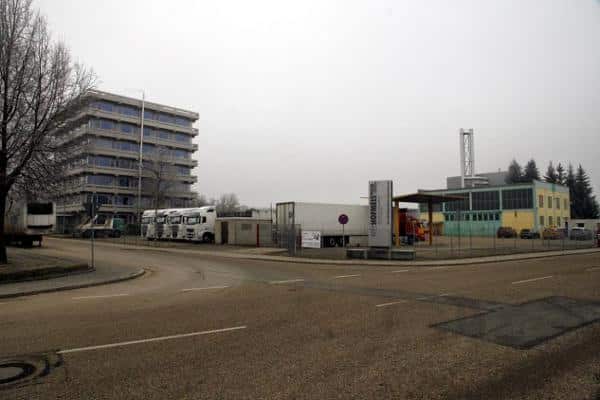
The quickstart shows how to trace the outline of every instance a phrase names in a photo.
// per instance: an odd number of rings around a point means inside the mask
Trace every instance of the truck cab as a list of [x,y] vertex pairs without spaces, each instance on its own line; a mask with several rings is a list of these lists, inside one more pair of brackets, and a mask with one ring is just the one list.
[[216,219],[216,210],[215,206],[205,206],[203,207],[186,209],[183,214],[183,218],[185,226],[185,239],[189,241],[211,243],[214,239],[214,231]]
[[153,225],[156,212],[155,210],[145,210],[142,215],[141,222],[141,236],[147,239],[149,235],[154,236],[154,227]]
[[183,213],[183,209],[171,209],[167,214],[166,218],[165,231],[164,235],[165,239],[169,239],[174,240],[183,239],[185,235],[184,236]]
[[157,210],[153,219],[148,226],[146,238],[149,240],[157,240],[165,238],[165,226],[167,218],[168,212],[171,210],[165,209]]

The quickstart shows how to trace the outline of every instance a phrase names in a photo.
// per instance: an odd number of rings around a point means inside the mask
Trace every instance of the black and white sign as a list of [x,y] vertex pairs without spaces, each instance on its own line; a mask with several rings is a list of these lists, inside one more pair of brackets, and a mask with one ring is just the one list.
[[391,179],[384,181],[369,181],[369,218],[368,222],[369,230],[369,247],[384,247],[388,248],[392,246],[392,231],[393,227],[392,204],[393,187]]
[[320,248],[321,246],[321,232],[319,231],[302,231],[302,242],[301,244],[303,248]]

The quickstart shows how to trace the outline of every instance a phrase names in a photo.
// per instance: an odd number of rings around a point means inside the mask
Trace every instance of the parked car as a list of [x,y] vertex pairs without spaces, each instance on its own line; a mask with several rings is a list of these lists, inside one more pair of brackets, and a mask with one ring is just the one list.
[[544,229],[543,234],[542,232],[543,239],[550,240],[557,240],[562,238],[563,237],[563,233],[558,229],[554,227],[549,227]]
[[591,230],[581,227],[572,227],[569,233],[569,238],[572,240],[592,240],[593,238],[593,233]]
[[541,237],[540,236],[539,232],[528,229],[522,229],[520,232],[520,238],[523,239],[538,239]]
[[497,233],[497,237],[500,238],[512,238],[517,237],[517,232],[511,227],[499,227]]

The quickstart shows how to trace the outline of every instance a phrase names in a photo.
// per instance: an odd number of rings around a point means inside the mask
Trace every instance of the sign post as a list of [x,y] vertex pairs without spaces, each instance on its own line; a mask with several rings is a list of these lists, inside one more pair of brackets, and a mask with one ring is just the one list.
[[349,217],[345,214],[341,214],[338,218],[338,222],[342,225],[342,241],[344,249],[346,244],[345,241],[345,223],[346,225],[349,221]]

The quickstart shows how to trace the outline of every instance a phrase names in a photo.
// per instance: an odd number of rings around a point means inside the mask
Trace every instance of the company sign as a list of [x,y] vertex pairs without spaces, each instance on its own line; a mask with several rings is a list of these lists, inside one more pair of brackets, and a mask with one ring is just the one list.
[[392,204],[392,200],[393,188],[391,179],[384,181],[369,181],[369,221],[368,219],[369,235],[369,247],[386,247],[388,248],[392,246],[392,231],[393,227]]
[[304,248],[320,248],[321,246],[321,232],[319,231],[302,231],[302,239],[301,246]]

